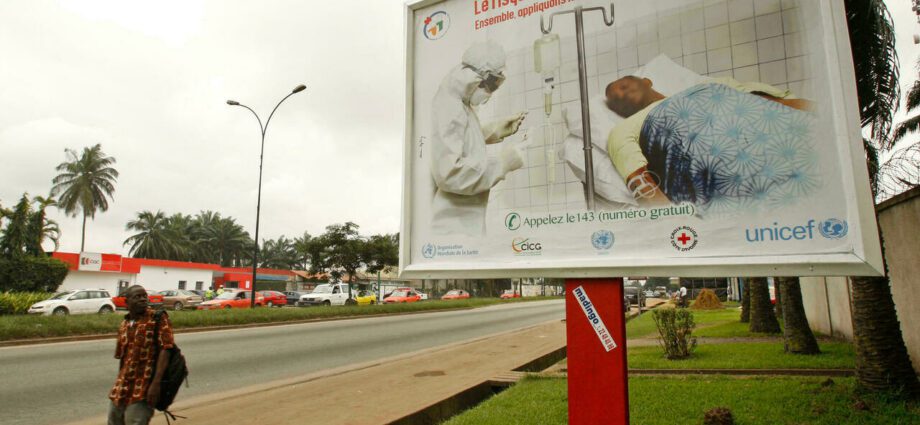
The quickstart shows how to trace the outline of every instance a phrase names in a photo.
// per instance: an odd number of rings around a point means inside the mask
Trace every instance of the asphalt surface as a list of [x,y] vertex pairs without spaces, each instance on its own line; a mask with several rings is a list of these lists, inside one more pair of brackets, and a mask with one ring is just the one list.
[[[190,386],[179,391],[182,398],[216,393],[252,385],[407,353],[563,318],[565,313],[563,300],[518,303],[468,310],[290,325],[199,333],[180,334],[175,337],[190,364]],[[117,372],[117,364],[113,357],[114,339],[43,345],[0,348],[0,416],[3,424],[54,424],[104,414],[108,403],[107,396]]]

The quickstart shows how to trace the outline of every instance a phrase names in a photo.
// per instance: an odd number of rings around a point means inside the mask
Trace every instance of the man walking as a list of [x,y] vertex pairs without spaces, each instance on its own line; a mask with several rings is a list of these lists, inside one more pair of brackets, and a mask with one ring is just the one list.
[[[115,358],[120,360],[118,376],[109,396],[111,401],[109,409],[108,425],[145,425],[149,423],[160,394],[160,384],[168,362],[168,350],[174,346],[173,335],[167,315],[163,312],[159,322],[159,328],[155,330],[156,323],[154,310],[148,307],[148,294],[142,286],[134,285],[126,289],[126,303],[129,312],[120,326],[116,345]],[[153,341],[156,332],[158,341]]]

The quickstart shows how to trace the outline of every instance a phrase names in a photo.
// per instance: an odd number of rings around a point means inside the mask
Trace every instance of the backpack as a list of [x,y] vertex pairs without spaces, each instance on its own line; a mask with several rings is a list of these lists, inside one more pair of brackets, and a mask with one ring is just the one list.
[[[160,393],[158,401],[154,407],[158,410],[163,411],[167,418],[167,424],[170,416],[175,420],[177,416],[168,411],[169,406],[171,405],[175,398],[183,381],[188,385],[187,377],[188,371],[186,361],[178,346],[175,346],[168,350],[169,360],[164,371],[160,385]],[[155,326],[153,335],[153,339],[158,357],[160,352],[158,335],[160,323],[163,315],[166,311],[158,310],[154,315]],[[154,370],[158,362],[154,361]]]

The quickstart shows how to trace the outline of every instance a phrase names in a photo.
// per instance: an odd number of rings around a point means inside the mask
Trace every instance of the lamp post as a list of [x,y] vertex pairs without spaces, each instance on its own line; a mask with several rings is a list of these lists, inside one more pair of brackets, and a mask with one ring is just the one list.
[[267,127],[273,115],[280,105],[289,97],[306,89],[305,85],[301,84],[296,87],[287,95],[278,102],[267,119],[264,125],[256,112],[249,107],[234,100],[227,100],[226,103],[232,106],[239,106],[245,108],[254,114],[260,127],[261,137],[261,141],[258,188],[256,217],[255,240],[253,255],[253,266],[252,279],[250,293],[251,308],[255,308],[255,300],[256,298],[255,287],[257,275],[258,259],[258,245],[260,217],[261,192],[262,174],[265,138]]

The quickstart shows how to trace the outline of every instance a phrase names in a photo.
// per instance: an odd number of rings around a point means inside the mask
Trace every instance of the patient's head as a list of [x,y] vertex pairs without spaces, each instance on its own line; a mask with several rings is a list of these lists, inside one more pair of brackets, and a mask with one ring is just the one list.
[[609,109],[623,117],[629,117],[656,101],[664,97],[652,88],[652,81],[646,78],[642,78],[634,76],[626,76],[612,82],[607,86],[605,91],[606,97],[606,103]]

